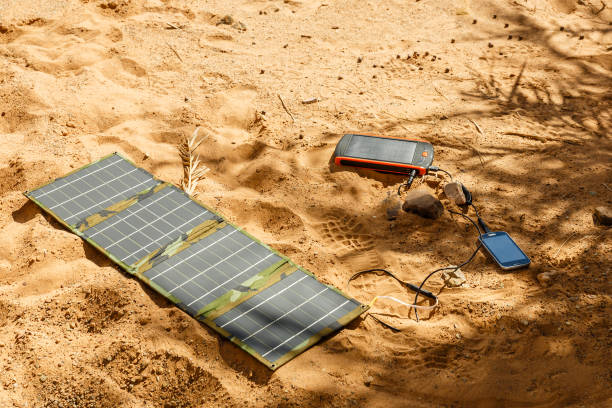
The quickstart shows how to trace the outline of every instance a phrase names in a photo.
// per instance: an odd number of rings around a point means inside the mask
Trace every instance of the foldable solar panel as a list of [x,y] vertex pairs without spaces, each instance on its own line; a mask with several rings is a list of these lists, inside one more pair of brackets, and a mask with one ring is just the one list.
[[72,231],[93,245],[129,273],[134,274],[189,314],[226,337],[270,368],[275,369],[317,342],[320,338],[341,328],[366,310],[366,306],[348,297],[336,289],[319,282],[314,276],[239,228],[229,223],[217,213],[191,198],[175,186],[156,179],[149,173],[115,153],[39,188],[24,194]]

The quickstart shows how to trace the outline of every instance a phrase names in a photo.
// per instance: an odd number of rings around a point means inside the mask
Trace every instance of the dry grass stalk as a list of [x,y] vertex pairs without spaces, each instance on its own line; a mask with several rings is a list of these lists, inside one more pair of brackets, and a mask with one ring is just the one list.
[[181,186],[186,193],[190,195],[194,195],[197,186],[199,182],[210,169],[201,164],[200,158],[198,154],[196,154],[196,150],[207,137],[207,135],[198,139],[199,126],[197,127],[190,138],[185,136],[183,142],[178,146],[179,154],[183,164],[184,174]]

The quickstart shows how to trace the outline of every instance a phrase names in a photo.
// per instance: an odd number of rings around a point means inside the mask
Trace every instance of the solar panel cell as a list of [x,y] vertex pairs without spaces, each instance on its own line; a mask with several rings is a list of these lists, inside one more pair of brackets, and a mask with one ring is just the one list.
[[152,251],[167,244],[178,237],[184,232],[189,230],[207,220],[215,217],[215,215],[195,203],[181,191],[171,185],[145,198],[116,215],[86,230],[83,235],[99,243],[109,252],[128,265],[131,265]]
[[145,272],[145,276],[182,301],[184,308],[193,314],[223,294],[236,287],[265,269],[280,261],[281,257],[250,238],[232,226],[228,225],[194,244],[185,250],[152,268]]
[[56,180],[55,182],[34,191],[30,192],[30,196],[39,202],[70,225],[75,225],[88,216],[114,203],[160,183],[145,171],[134,166],[117,155],[112,155],[107,158],[84,168],[72,174]]
[[215,324],[253,349],[270,362],[275,362],[326,329],[341,326],[337,320],[350,313],[361,305],[357,302],[347,298],[301,271],[296,271],[284,279],[262,291],[214,320]]

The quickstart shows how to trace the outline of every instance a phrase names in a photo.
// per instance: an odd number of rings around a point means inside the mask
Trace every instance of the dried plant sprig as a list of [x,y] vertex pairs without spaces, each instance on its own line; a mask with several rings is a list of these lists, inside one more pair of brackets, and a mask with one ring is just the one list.
[[185,136],[181,144],[178,146],[179,154],[182,160],[184,173],[181,185],[185,192],[190,195],[194,195],[197,186],[199,182],[210,169],[207,167],[201,164],[200,158],[198,154],[196,154],[196,150],[208,136],[208,134],[198,139],[198,134],[200,127],[197,127],[190,138]]

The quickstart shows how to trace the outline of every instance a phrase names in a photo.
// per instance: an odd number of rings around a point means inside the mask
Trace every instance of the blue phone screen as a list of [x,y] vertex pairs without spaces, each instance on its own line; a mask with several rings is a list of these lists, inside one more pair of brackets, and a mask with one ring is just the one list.
[[482,243],[487,247],[490,253],[494,255],[501,264],[515,263],[515,262],[529,259],[526,256],[514,242],[506,233],[498,233],[495,235],[482,235]]

